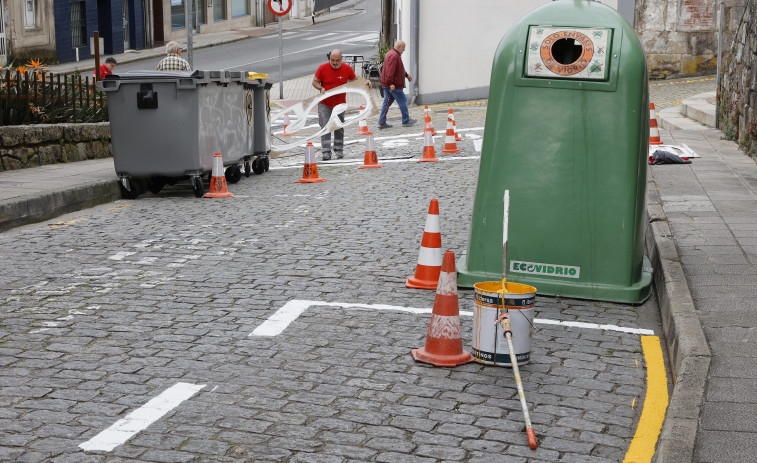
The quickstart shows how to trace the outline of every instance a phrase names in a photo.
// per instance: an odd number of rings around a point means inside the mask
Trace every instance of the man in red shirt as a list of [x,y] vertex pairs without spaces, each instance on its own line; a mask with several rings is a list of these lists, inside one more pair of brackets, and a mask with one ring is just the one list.
[[392,103],[396,101],[400,109],[402,117],[402,126],[407,127],[415,125],[417,121],[410,118],[407,106],[407,98],[404,92],[405,82],[405,78],[412,82],[412,76],[405,71],[400,55],[404,52],[406,45],[404,41],[398,40],[393,48],[386,53],[382,69],[381,78],[384,99],[381,110],[379,120],[379,129],[391,128],[392,126],[386,123],[387,112]]
[[[322,94],[331,89],[344,84],[357,78],[354,71],[349,65],[342,63],[342,55],[339,49],[335,49],[329,55],[329,62],[322,64],[317,70],[312,85]],[[323,128],[331,117],[333,108],[342,103],[346,103],[346,94],[342,93],[325,99],[318,104],[319,125]],[[334,130],[334,149],[337,159],[343,159],[344,129]],[[331,136],[330,132],[321,136],[322,150],[322,160],[331,160]],[[337,116],[344,123],[344,112]]]
[[[100,74],[99,79],[104,79],[107,75],[111,75],[113,70],[116,66],[117,63],[114,57],[110,57],[106,59],[105,63],[100,66]],[[97,78],[97,72],[96,68],[94,72]]]

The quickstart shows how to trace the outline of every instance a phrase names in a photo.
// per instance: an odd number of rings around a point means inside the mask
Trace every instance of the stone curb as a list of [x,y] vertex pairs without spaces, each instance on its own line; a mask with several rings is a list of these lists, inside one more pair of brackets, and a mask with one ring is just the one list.
[[6,200],[0,203],[0,233],[15,227],[47,220],[68,213],[73,212],[111,202],[121,198],[120,187],[116,178],[112,180],[93,182],[65,190],[48,192],[33,196],[22,197],[18,200]]
[[672,233],[660,203],[648,203],[647,208],[649,219],[646,235],[647,252],[654,268],[654,281],[673,378],[674,385],[654,459],[658,463],[689,463],[693,460],[699,418],[703,404],[711,358],[711,353],[705,337],[675,245]]

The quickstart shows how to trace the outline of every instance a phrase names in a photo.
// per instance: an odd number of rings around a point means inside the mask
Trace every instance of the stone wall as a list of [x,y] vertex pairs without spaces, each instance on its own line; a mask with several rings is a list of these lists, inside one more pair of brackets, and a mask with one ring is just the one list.
[[109,122],[85,124],[44,124],[0,127],[0,171],[11,170],[57,163],[64,163],[83,160],[111,157],[110,132]]
[[[719,0],[636,0],[635,29],[647,54],[651,79],[660,79],[702,75],[715,75],[717,66],[717,41]],[[724,22],[723,47],[726,51],[732,42],[747,3],[755,3],[751,0],[724,0]]]
[[720,129],[724,132],[725,138],[738,141],[742,149],[753,157],[757,157],[757,23],[757,8],[754,2],[750,0],[740,21],[733,45],[730,49],[723,62],[721,84],[718,90],[720,108],[719,115]]

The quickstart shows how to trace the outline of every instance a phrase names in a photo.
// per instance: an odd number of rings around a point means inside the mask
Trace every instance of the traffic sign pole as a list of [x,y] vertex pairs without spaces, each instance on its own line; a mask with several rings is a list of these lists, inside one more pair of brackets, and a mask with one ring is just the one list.
[[279,56],[280,92],[280,99],[283,99],[283,38],[282,17],[288,13],[292,7],[292,3],[291,0],[268,0],[268,8],[274,15],[278,16],[279,32]]
[[282,26],[282,17],[280,16],[278,17],[279,41],[279,55],[280,53],[279,62],[280,84],[279,89],[280,87],[280,99],[284,100],[283,99],[283,49]]

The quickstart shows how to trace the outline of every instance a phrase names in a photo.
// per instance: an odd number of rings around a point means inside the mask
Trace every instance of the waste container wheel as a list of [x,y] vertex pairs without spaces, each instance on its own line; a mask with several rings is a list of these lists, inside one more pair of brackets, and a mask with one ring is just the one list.
[[240,181],[242,177],[242,173],[239,165],[234,165],[228,167],[225,171],[225,175],[227,182],[232,184],[236,183]]
[[255,158],[252,163],[252,167],[253,171],[256,175],[258,175],[262,174],[265,170],[265,165],[263,161],[263,158]]
[[270,164],[270,160],[268,156],[267,155],[264,159],[264,162],[265,172],[268,172],[269,170]]
[[195,176],[197,177],[192,177],[192,181],[193,191],[195,197],[200,198],[204,195],[205,191],[202,179],[200,176]]
[[158,194],[162,189],[166,183],[165,179],[161,177],[152,177],[148,179],[147,184],[149,191],[154,194]]
[[128,189],[124,186],[122,182],[119,182],[120,187],[123,199],[136,199],[140,195],[141,191],[140,185],[136,180],[129,178],[127,181],[129,186]]
[[244,164],[245,173],[245,177],[249,177],[252,171],[252,165],[251,161],[245,161]]

